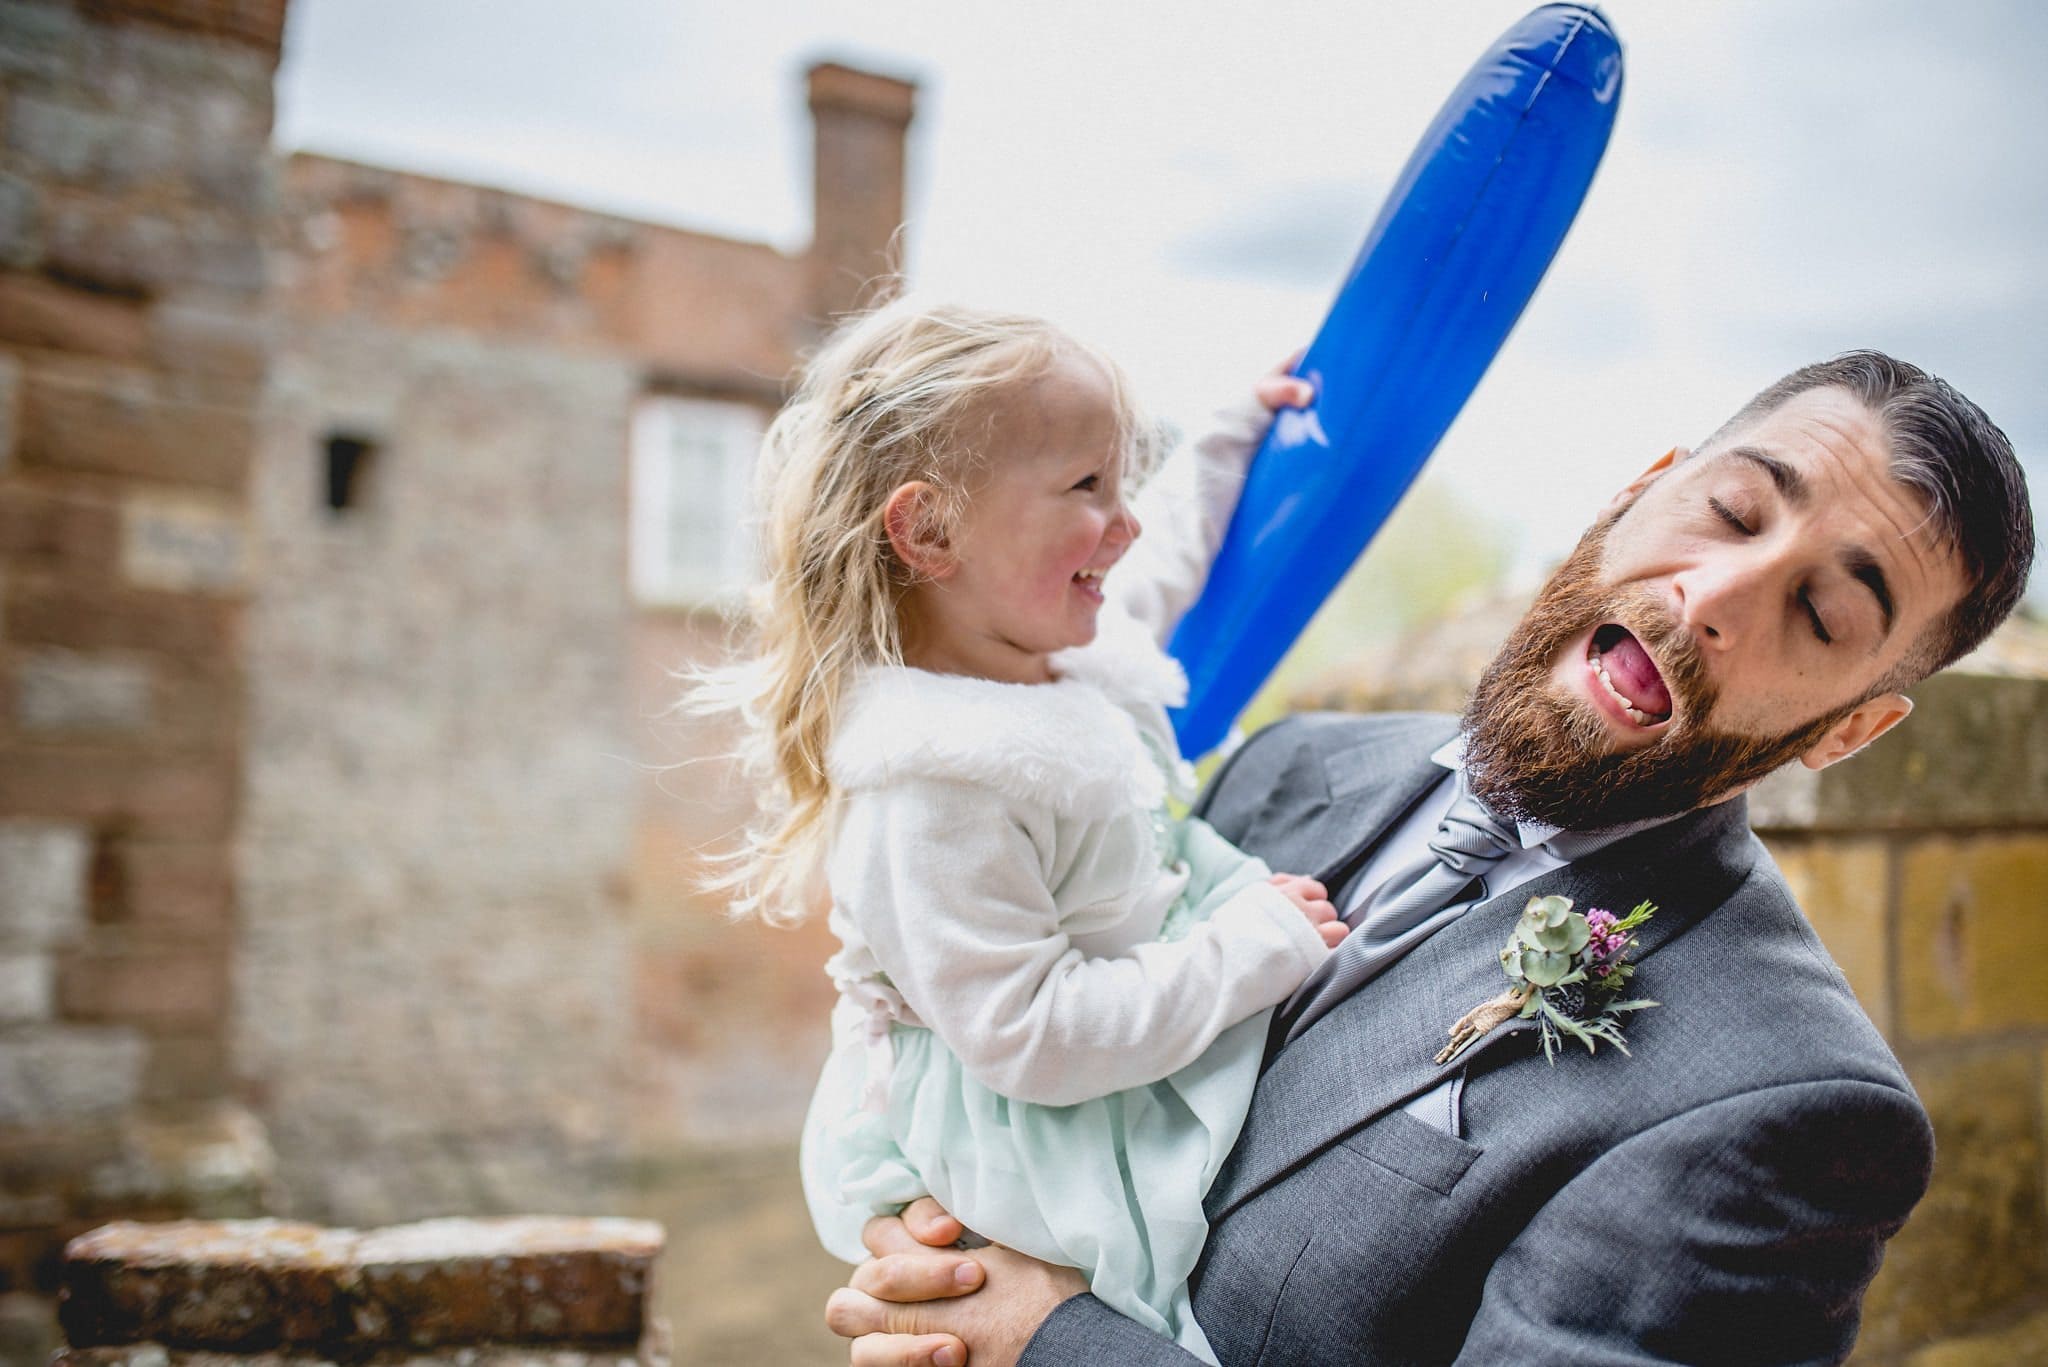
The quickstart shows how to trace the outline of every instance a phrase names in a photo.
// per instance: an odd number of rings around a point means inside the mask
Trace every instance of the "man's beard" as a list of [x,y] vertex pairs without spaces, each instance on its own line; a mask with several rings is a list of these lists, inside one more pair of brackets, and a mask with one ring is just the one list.
[[[1599,580],[1601,550],[1622,509],[1606,515],[1588,530],[1486,669],[1464,714],[1466,772],[1472,789],[1497,815],[1575,830],[1594,830],[1676,815],[1725,798],[1812,748],[1854,707],[1854,703],[1776,736],[1747,736],[1714,730],[1709,724],[1716,699],[1693,634],[1673,617],[1664,599],[1648,587],[1610,589]],[[1651,745],[1617,752],[1607,725],[1580,696],[1560,696],[1552,679],[1553,667],[1568,642],[1607,622],[1625,622],[1655,660],[1673,700],[1673,718]]]

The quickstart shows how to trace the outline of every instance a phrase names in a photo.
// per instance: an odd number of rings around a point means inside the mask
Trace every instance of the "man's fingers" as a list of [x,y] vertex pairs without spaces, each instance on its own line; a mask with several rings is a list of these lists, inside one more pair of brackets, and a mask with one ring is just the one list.
[[828,1300],[825,1317],[828,1328],[838,1336],[855,1340],[851,1357],[855,1363],[916,1364],[921,1367],[965,1367],[966,1349],[955,1336],[933,1332],[922,1306],[893,1305],[847,1286],[835,1290]]
[[926,1196],[912,1202],[902,1213],[902,1219],[912,1238],[929,1247],[951,1247],[963,1236],[964,1227],[933,1198]]
[[856,1338],[851,1345],[850,1361],[853,1367],[962,1367],[966,1360],[966,1350],[960,1340],[947,1335],[904,1335],[873,1334]]
[[873,1256],[880,1257],[898,1253],[917,1251],[923,1248],[910,1234],[901,1218],[877,1216],[867,1221],[863,1228],[862,1237],[864,1245]]
[[1335,949],[1349,933],[1350,927],[1340,921],[1333,921],[1318,926],[1317,930],[1327,947]]
[[984,1278],[982,1267],[971,1258],[928,1251],[879,1257],[856,1268],[849,1282],[853,1289],[885,1302],[912,1303],[963,1295],[978,1289]]

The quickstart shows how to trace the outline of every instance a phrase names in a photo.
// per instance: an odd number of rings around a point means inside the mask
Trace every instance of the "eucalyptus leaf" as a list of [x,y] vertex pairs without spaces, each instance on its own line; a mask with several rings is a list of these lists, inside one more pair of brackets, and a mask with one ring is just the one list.
[[1530,950],[1526,950],[1521,954],[1520,965],[1524,979],[1544,989],[1555,985],[1573,968],[1572,958],[1568,954]]

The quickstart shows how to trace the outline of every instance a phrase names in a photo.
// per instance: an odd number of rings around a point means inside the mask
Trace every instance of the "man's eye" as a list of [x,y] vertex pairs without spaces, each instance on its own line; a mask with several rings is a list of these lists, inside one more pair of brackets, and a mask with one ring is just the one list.
[[1092,473],[1079,480],[1073,487],[1073,491],[1093,492],[1101,486],[1101,475]]
[[1718,498],[1710,497],[1708,501],[1710,508],[1719,519],[1738,533],[1745,536],[1753,535],[1753,531],[1737,514]]
[[1809,594],[1803,591],[1799,595],[1801,605],[1805,608],[1813,634],[1823,645],[1831,645],[1833,638]]

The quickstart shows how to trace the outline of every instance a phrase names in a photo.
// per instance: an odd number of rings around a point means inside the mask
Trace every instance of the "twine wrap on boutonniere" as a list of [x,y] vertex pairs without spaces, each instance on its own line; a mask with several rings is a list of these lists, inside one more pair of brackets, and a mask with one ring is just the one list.
[[1583,914],[1574,911],[1571,899],[1556,895],[1531,898],[1500,954],[1501,966],[1513,985],[1499,996],[1472,1009],[1450,1028],[1451,1041],[1434,1059],[1446,1064],[1509,1018],[1537,1019],[1546,1059],[1554,1064],[1555,1051],[1567,1036],[1583,1043],[1591,1053],[1603,1039],[1627,1055],[1622,1015],[1660,1004],[1647,999],[1620,999],[1634,968],[1626,954],[1637,944],[1632,932],[1653,917],[1655,906],[1644,900],[1624,918],[1597,908]]

